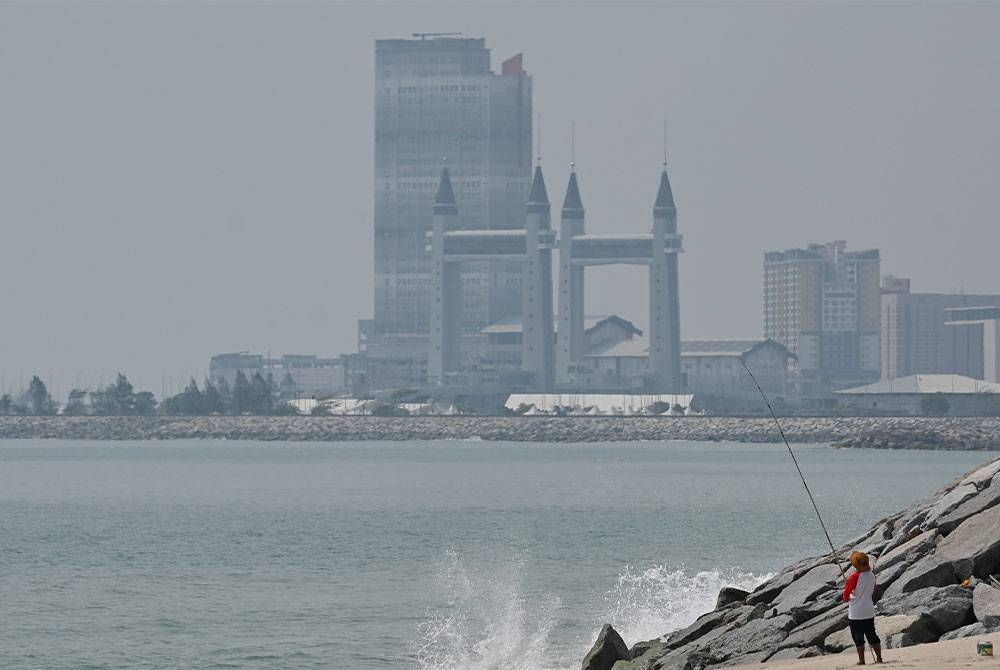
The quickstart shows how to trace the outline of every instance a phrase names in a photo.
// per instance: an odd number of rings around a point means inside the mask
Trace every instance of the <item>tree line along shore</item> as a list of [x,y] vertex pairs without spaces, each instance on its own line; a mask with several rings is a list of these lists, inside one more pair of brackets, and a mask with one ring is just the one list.
[[[480,440],[526,442],[598,442],[679,440],[772,443],[782,440],[772,419],[709,416],[661,417],[444,416],[192,416],[57,416],[0,416],[0,439],[143,440],[209,439],[279,441],[363,441]],[[990,417],[791,417],[780,419],[786,437],[793,443],[831,444],[851,448],[968,450],[1000,450],[1000,418]]]

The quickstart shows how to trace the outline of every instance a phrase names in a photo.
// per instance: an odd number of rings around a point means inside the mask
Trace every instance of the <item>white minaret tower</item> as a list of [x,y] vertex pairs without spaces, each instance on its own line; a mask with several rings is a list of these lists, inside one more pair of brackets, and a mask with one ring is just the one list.
[[679,294],[677,255],[680,251],[680,238],[677,234],[677,215],[665,161],[653,210],[653,257],[649,272],[650,323],[649,366],[654,379],[655,390],[664,393],[679,393],[683,386],[680,351]]
[[522,370],[531,374],[533,390],[544,392],[551,391],[554,383],[552,286],[551,265],[551,248],[540,239],[543,232],[550,230],[550,206],[540,164],[535,170],[526,210],[525,242],[526,260],[522,281]]
[[444,235],[446,231],[456,229],[458,225],[458,209],[456,205],[448,168],[443,167],[433,208],[432,251],[430,346],[428,361],[428,378],[431,383],[445,384],[447,373],[459,371],[461,366],[461,310],[462,304],[460,263],[445,263]]
[[585,213],[578,186],[574,163],[571,163],[571,172],[561,212],[559,240],[559,252],[560,267],[559,276],[557,348],[556,352],[557,370],[557,384],[561,387],[567,387],[573,383],[574,370],[583,360],[585,352],[584,332],[584,267],[572,265],[572,238],[585,233]]

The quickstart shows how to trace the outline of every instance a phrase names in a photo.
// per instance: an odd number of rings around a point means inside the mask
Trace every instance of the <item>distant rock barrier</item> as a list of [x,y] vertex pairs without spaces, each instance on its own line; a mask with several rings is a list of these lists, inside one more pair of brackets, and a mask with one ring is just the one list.
[[[875,524],[870,531],[837,552],[842,561],[852,549],[864,550],[874,558],[878,612],[874,623],[885,647],[891,648],[1000,632],[1000,583],[990,578],[1000,572],[1000,461],[996,459],[952,483],[933,496]],[[848,628],[847,604],[842,601],[841,569],[851,572],[846,560],[838,567],[828,555],[804,560],[786,568],[748,594],[737,589],[722,589],[716,610],[705,614],[684,629],[628,647],[611,626],[606,625],[582,665],[583,670],[700,670],[769,661],[805,658],[854,648]]]
[[[366,416],[292,417],[223,416],[182,418],[154,417],[9,417],[0,417],[0,439],[145,440],[210,439],[280,441],[395,441],[480,439],[494,441],[538,442],[597,442],[678,440],[770,443],[781,441],[773,421],[768,418],[708,417],[644,417],[452,416],[378,417]],[[830,443],[840,447],[900,449],[1000,450],[1000,418],[837,417],[781,418],[784,433],[792,443]]]

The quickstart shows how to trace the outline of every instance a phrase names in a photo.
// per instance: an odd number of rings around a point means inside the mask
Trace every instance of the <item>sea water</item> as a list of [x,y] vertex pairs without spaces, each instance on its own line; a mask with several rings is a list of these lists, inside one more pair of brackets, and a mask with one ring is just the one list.
[[[558,670],[576,668],[603,622],[612,622],[629,644],[667,633],[712,608],[718,590],[728,584],[749,589],[791,561],[825,552],[825,539],[784,445],[691,443],[521,444],[480,442],[360,443],[276,443],[196,441],[121,443],[0,440],[0,668],[349,668],[353,670]],[[852,451],[800,445],[795,450],[835,542],[846,542],[883,516],[901,509],[996,453]]]

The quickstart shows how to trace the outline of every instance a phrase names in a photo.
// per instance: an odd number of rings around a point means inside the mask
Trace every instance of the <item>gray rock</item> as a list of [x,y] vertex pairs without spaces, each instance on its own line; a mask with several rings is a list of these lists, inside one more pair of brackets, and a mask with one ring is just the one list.
[[956,508],[971,497],[975,496],[979,489],[972,483],[960,485],[938,499],[928,511],[927,515],[923,523],[923,527],[932,527],[938,519]]
[[1000,532],[996,532],[1000,525],[1000,507],[995,506],[965,520],[938,545],[935,554],[940,560],[951,562],[959,576],[963,579],[972,575],[984,577],[990,574],[1000,562]]
[[947,514],[939,518],[936,522],[937,527],[943,534],[949,534],[963,522],[972,516],[1000,504],[1000,487],[994,484],[963,503]]
[[907,569],[904,574],[897,579],[884,590],[883,598],[891,598],[927,587],[948,585],[957,583],[955,568],[952,563],[938,559],[934,554],[922,559]]
[[728,586],[721,589],[718,596],[715,609],[721,609],[727,605],[734,603],[743,603],[750,592],[732,586]]
[[905,561],[912,562],[932,552],[935,548],[939,534],[938,530],[929,530],[919,534],[878,557],[874,565],[880,573],[887,570],[894,565]]
[[774,577],[755,588],[747,597],[745,601],[747,605],[766,604],[772,602],[775,596],[787,587],[801,574],[806,571],[797,572],[787,569]]
[[630,661],[631,657],[628,648],[620,636],[610,624],[605,624],[599,634],[592,648],[583,661],[581,670],[610,670],[616,662],[621,660]]
[[981,623],[977,622],[948,632],[941,636],[940,641],[958,639],[977,635],[986,634],[992,631]]
[[896,564],[886,570],[878,570],[876,574],[876,586],[873,598],[877,601],[881,598],[890,585],[892,584],[910,568],[912,563],[905,561]]
[[1000,589],[995,588],[985,582],[981,582],[975,586],[973,596],[973,605],[975,617],[978,621],[989,628],[1000,627]]
[[829,612],[842,603],[842,591],[837,587],[833,592],[821,596],[815,600],[798,607],[793,607],[789,612],[796,622],[796,626],[801,625]]
[[666,648],[664,643],[660,638],[651,640],[638,642],[629,649],[629,657],[634,660],[652,651],[658,651],[662,654]]
[[709,666],[711,669],[720,668],[742,666],[758,663],[763,663],[773,652],[769,650],[749,654],[742,656],[735,657],[726,661]]
[[806,622],[791,630],[789,635],[778,647],[801,647],[817,645],[821,645],[826,637],[848,625],[848,603],[843,603],[824,614]]
[[809,602],[816,600],[817,596],[835,587],[836,580],[841,574],[839,566],[831,564],[825,564],[813,568],[792,582],[776,596],[773,602],[779,613],[786,613]]
[[675,649],[687,644],[701,637],[726,622],[727,616],[727,612],[719,611],[713,611],[701,616],[691,624],[685,628],[671,633],[666,640],[664,646],[668,649]]
[[972,484],[981,489],[988,485],[1000,472],[1000,458],[990,463],[986,464],[975,470],[962,480],[961,484]]
[[939,634],[950,631],[973,622],[973,612],[972,591],[957,585],[944,587],[928,587],[906,594],[884,599],[878,602],[880,612],[885,615],[913,614],[924,613],[928,614]]
[[[931,642],[936,640],[940,633],[935,629],[932,621],[928,615],[924,613],[913,615],[876,616],[875,621],[876,631],[887,647],[889,638],[895,637],[898,646],[908,646],[925,642]],[[848,627],[834,633],[827,637],[824,643],[824,648],[829,651],[838,652],[855,646]]]
[[823,648],[815,645],[806,647],[791,647],[780,649],[765,660],[770,661],[795,660],[800,659],[810,658],[823,655]]
[[712,640],[711,644],[699,645],[698,654],[709,664],[718,664],[733,658],[766,651],[770,654],[787,635],[783,628],[792,624],[792,618],[786,614],[768,619],[756,619],[742,626],[728,630]]

